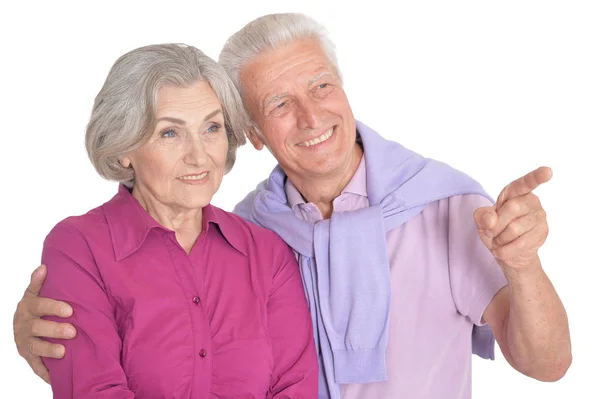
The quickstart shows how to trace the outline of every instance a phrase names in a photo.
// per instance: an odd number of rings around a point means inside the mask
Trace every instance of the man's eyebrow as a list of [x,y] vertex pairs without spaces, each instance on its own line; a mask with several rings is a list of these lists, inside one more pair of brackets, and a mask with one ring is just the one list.
[[[272,97],[264,103],[264,108],[266,108],[273,103],[277,102],[281,100],[285,97],[289,95],[290,94],[286,92],[274,96]],[[324,76],[328,75],[333,76],[332,72],[322,72],[308,80],[308,86],[312,85],[314,83],[319,80]]]
[[290,94],[286,92],[274,96],[265,102],[264,106],[265,108],[269,106],[271,104],[279,101],[285,97],[289,95]]
[[328,75],[332,75],[332,73],[330,72],[322,72],[315,76],[310,79],[308,83],[309,87],[311,85],[320,79],[324,76]]

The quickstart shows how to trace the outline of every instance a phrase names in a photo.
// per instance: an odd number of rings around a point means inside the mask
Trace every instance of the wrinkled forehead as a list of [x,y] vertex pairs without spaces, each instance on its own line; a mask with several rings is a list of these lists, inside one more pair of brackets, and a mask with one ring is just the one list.
[[208,82],[204,80],[198,80],[194,84],[186,86],[170,84],[164,84],[158,89],[156,99],[156,104],[153,117],[157,118],[174,114],[188,115],[202,117],[206,114],[211,113],[222,108],[221,103],[216,93]]
[[335,68],[316,39],[309,38],[286,43],[280,45],[274,49],[265,50],[241,68],[240,81],[243,94],[249,99],[257,100],[263,96],[287,90],[292,86],[304,87],[314,83],[321,78],[328,76],[337,76]]

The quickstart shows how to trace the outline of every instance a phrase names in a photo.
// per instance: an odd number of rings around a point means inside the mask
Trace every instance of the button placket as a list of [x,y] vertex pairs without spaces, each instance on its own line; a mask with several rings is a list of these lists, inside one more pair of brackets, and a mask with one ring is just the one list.
[[190,310],[190,326],[192,334],[193,344],[192,355],[195,353],[198,357],[194,356],[194,362],[198,372],[194,375],[193,382],[192,397],[207,397],[209,394],[212,380],[211,376],[212,360],[208,355],[208,351],[211,347],[211,341],[209,321],[204,306],[204,295],[203,288],[201,283],[204,279],[202,268],[195,267],[194,263],[188,254],[177,244],[176,239],[173,234],[164,237],[175,269],[178,282],[182,288],[183,300],[188,300],[187,305]]

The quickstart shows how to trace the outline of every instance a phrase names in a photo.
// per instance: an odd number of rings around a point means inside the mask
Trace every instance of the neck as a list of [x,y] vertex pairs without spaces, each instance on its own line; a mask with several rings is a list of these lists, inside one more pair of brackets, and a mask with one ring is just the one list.
[[136,185],[133,189],[132,194],[151,217],[164,227],[174,231],[178,242],[184,249],[189,254],[197,238],[200,234],[202,230],[202,208],[196,209],[190,209],[176,208],[168,205],[156,199],[153,195],[143,188]]
[[329,175],[304,177],[288,176],[294,185],[302,195],[307,202],[314,203],[319,209],[324,219],[330,218],[333,211],[333,201],[340,195],[342,191],[348,184],[356,172],[360,163],[362,157],[363,151],[360,145],[356,144],[349,162],[336,173]]

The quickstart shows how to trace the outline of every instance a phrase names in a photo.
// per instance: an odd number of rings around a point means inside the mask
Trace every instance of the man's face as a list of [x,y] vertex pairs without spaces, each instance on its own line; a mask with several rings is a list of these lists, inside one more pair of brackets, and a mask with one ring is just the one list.
[[356,137],[356,128],[353,114],[335,68],[326,56],[317,40],[310,38],[284,44],[264,52],[242,68],[241,76],[242,95],[247,108],[261,132],[250,133],[250,140],[257,149],[261,149],[264,144],[269,148],[287,175],[294,179],[305,179],[344,176],[357,164]]

